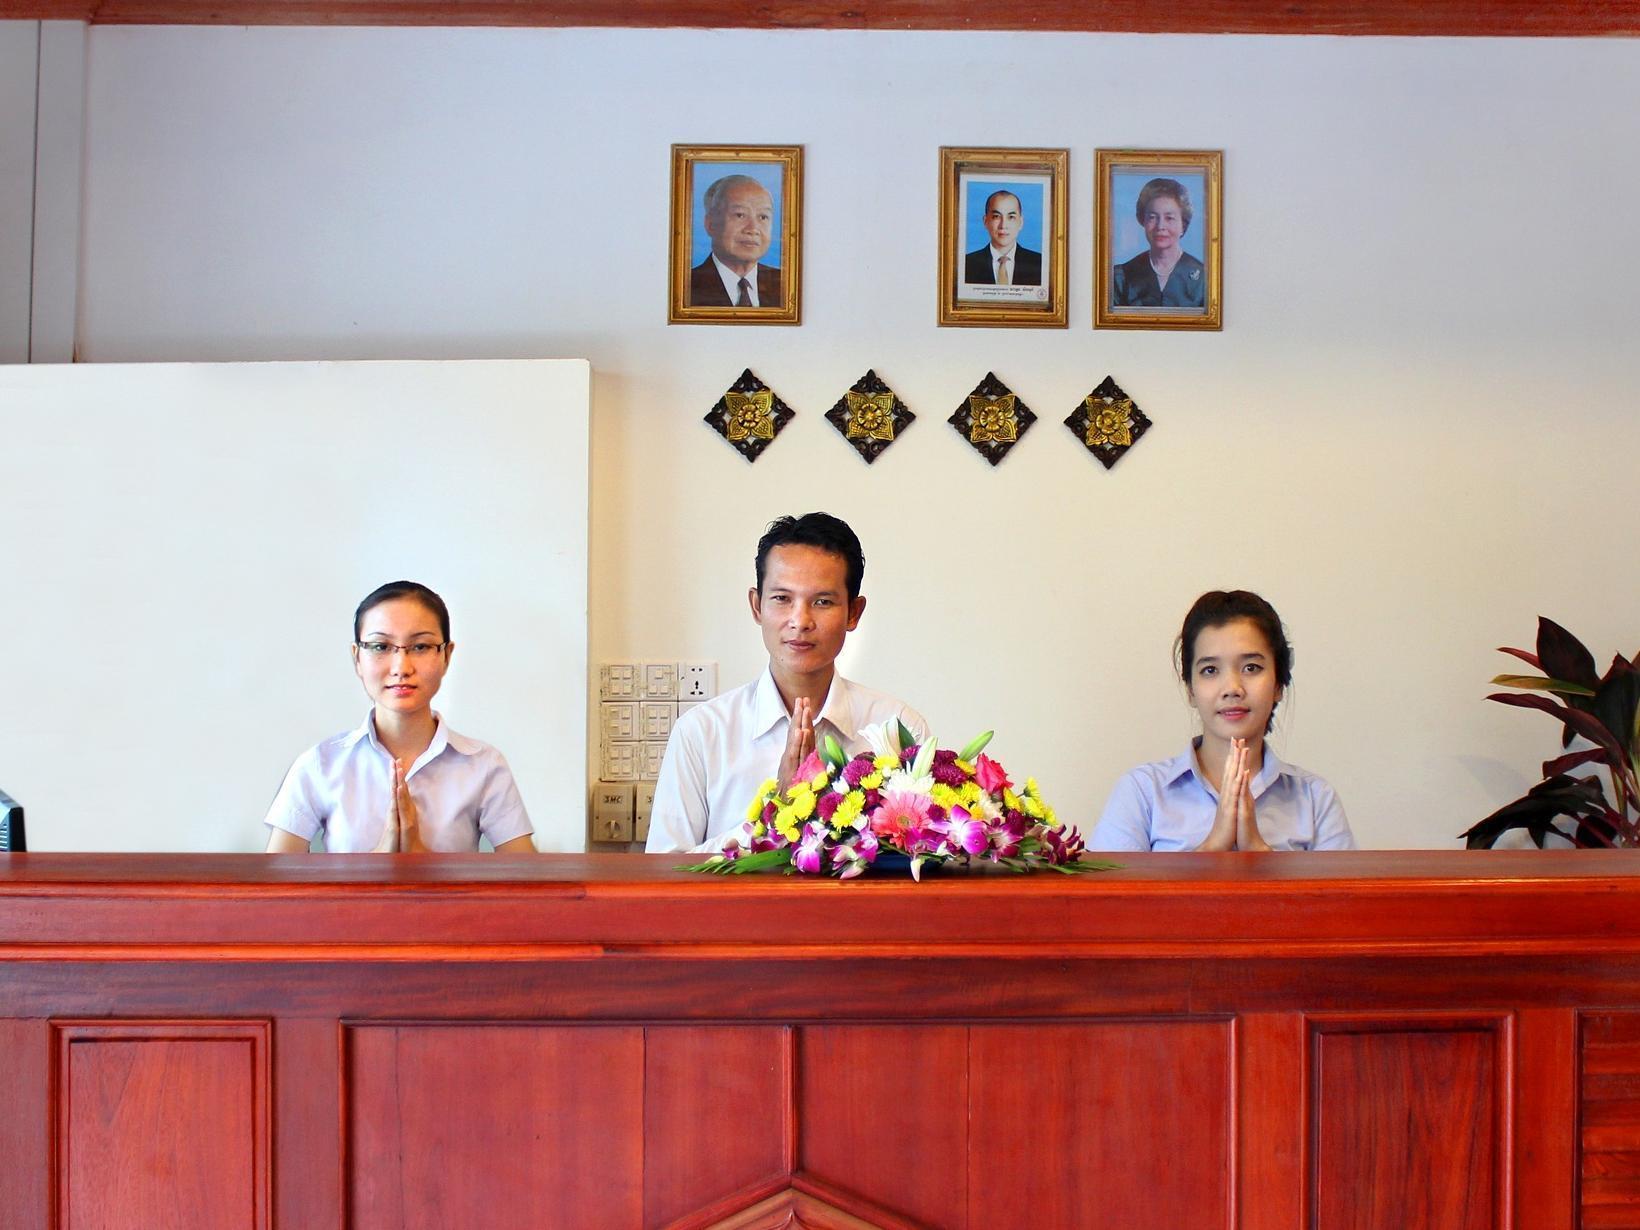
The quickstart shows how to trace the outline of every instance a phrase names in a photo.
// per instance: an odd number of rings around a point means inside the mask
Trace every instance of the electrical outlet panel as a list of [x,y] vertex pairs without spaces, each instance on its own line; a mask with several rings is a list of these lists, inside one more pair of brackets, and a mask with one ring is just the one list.
[[639,702],[601,702],[600,711],[602,739],[606,742],[633,742],[645,737],[639,727]]
[[637,776],[642,779],[653,779],[658,777],[666,746],[665,742],[645,742],[637,746],[641,748],[639,763],[639,770]]
[[715,696],[717,688],[717,664],[713,662],[678,662],[676,666],[676,696],[681,701],[702,701]]
[[677,696],[677,664],[673,662],[642,662],[639,683],[639,698],[645,700],[675,700]]
[[602,744],[600,779],[613,782],[628,782],[636,780],[639,775],[640,749],[646,745],[638,743],[611,743]]
[[638,700],[640,681],[638,667],[633,663],[604,663],[599,665],[599,694],[602,701]]
[[639,728],[637,737],[647,741],[659,740],[664,741],[669,737],[675,717],[676,707],[674,702],[643,701],[639,705]]
[[625,843],[632,841],[635,794],[634,786],[629,783],[601,781],[595,785],[591,832],[592,841]]
[[639,842],[647,842],[655,793],[655,782],[637,782],[635,792],[635,807],[633,821],[633,840]]

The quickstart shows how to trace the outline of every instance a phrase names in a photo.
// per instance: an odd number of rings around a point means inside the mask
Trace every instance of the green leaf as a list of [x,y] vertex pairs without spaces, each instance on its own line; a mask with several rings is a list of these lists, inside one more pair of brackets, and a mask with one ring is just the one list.
[[902,750],[914,745],[917,741],[912,731],[900,720],[896,718],[898,745]]
[[833,771],[840,770],[848,761],[843,749],[834,736],[828,733],[824,738],[822,753],[823,758]]
[[679,866],[677,870],[725,875],[736,874],[748,874],[771,869],[791,863],[792,847],[781,847],[776,849],[743,855],[736,860],[729,860],[719,855],[698,864]]
[[990,742],[994,736],[995,731],[987,731],[978,735],[965,746],[959,754],[959,759],[966,761],[972,761]]
[[1594,689],[1572,682],[1538,676],[1508,675],[1497,675],[1491,680],[1491,684],[1553,692],[1561,694],[1592,697],[1597,694]]

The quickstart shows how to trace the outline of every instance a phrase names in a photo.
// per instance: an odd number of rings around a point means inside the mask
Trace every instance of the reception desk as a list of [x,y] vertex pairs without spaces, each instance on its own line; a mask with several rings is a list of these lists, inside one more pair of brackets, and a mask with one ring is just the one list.
[[876,1227],[1324,1230],[1564,1230],[1640,1224],[1640,854],[1423,852],[1401,854],[1128,856],[1119,871],[1085,876],[984,874],[843,882],[683,875],[669,856],[0,856],[0,1226],[22,1230],[415,1228]]

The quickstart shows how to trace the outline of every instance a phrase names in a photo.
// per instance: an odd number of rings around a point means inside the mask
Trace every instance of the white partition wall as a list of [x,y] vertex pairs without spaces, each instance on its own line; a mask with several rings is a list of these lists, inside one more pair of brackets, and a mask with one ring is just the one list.
[[456,729],[497,745],[509,758],[545,849],[581,849],[584,838],[585,682],[587,675],[588,363],[540,361],[99,365],[0,367],[0,721],[0,785],[26,804],[32,849],[251,851],[266,842],[260,819],[289,762],[309,743],[358,723],[368,707],[347,655],[354,604],[379,583],[405,577],[429,584],[449,602],[457,653],[437,706]]

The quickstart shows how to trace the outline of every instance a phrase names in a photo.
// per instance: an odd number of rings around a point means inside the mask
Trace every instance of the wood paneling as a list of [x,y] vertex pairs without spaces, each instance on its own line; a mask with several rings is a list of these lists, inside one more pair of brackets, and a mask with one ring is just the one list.
[[791,1094],[792,1031],[788,1028],[720,1026],[657,1026],[644,1031],[644,1226],[663,1227],[691,1214],[709,1213],[737,1194],[783,1186],[791,1173],[790,1139],[795,1111]]
[[1498,1092],[1507,1057],[1500,1054],[1501,1023],[1418,1022],[1365,1018],[1357,1022],[1334,1020],[1318,1024],[1314,1041],[1314,1226],[1319,1230],[1501,1230],[1507,1213],[1502,1203],[1503,1109]]
[[689,27],[998,30],[1272,34],[1558,36],[1619,35],[1640,32],[1640,16],[1631,0],[1553,0],[1535,4],[1517,0],[1414,0],[1310,0],[1304,3],[1274,0],[1185,0],[1166,6],[1131,0],[1012,0],[980,6],[961,0],[884,0],[847,4],[834,0],[775,0],[755,6],[734,7],[703,0],[336,0],[4,0],[0,17],[88,20],[104,23],[430,25]]
[[[1030,1225],[1122,1229],[1140,1226],[1210,1228],[1230,1225],[1232,1031],[1228,1022],[1125,1022],[973,1027],[970,1064],[971,1104],[967,1224],[978,1229],[1019,1224],[1020,1210],[1030,1209]],[[1044,1181],[1067,1163],[1075,1167],[1076,1183]]]
[[506,1026],[398,1023],[350,1026],[347,1035],[344,1089],[347,1142],[345,1175],[350,1230],[435,1230],[493,1225],[503,1209],[509,1226],[640,1226],[643,1218],[643,1035],[636,1027]]
[[56,1025],[55,1181],[58,1230],[151,1230],[155,1227],[205,1226],[262,1230],[269,1225],[268,1048],[266,1023],[168,1021],[164,1022],[61,1022]]
[[832,1188],[862,1196],[879,1206],[923,1224],[960,1230],[967,1226],[965,1176],[969,1162],[969,1030],[956,1026],[895,1026],[813,1027],[802,1030],[799,1049],[799,1157],[802,1170]]
[[1581,1133],[1580,1166],[1580,1195],[1581,1223],[1585,1230],[1640,1230],[1640,1012],[1590,1014],[1582,1021],[1580,1107]]
[[[0,1038],[8,1083],[0,1103],[0,1225],[37,1230],[59,1205],[131,1224],[341,1230],[493,1224],[498,1209],[518,1224],[668,1228],[1089,1226],[1373,1230],[1553,1230],[1632,1225],[1640,1173],[1640,887],[1630,854],[1135,856],[1119,871],[1085,878],[952,876],[933,883],[706,879],[671,872],[672,858],[221,859],[27,855],[0,860]],[[205,1138],[208,1168],[175,1141]]]
[[49,1125],[51,1121],[51,1033],[48,1021],[37,1019],[0,1019],[0,1166],[0,1230],[36,1230],[49,1224],[51,1161]]

